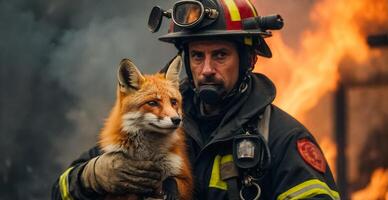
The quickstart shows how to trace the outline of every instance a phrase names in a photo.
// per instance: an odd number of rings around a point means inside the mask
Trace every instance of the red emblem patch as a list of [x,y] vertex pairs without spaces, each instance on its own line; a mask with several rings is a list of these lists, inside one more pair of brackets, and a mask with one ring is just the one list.
[[308,139],[306,138],[302,138],[304,139],[299,139],[297,142],[297,147],[300,154],[304,161],[311,166],[316,170],[320,172],[325,173],[326,169],[326,162],[322,153],[318,147],[312,142]]

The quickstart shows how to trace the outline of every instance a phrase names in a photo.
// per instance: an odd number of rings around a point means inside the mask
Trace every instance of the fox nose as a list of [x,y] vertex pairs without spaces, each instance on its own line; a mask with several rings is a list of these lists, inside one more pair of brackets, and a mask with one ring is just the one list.
[[171,117],[171,120],[174,125],[178,126],[180,124],[181,120],[181,118],[179,117]]

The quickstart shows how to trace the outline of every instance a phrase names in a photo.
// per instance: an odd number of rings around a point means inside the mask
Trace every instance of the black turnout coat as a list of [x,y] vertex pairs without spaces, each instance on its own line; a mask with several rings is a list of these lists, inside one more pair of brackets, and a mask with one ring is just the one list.
[[[268,143],[271,154],[272,161],[269,169],[259,181],[262,192],[260,199],[267,200],[300,199],[340,199],[337,188],[330,170],[315,139],[303,125],[285,112],[271,104],[275,97],[275,88],[272,82],[265,76],[261,74],[252,74],[247,90],[236,99],[231,101],[226,112],[222,113],[216,117],[202,117],[193,91],[184,82],[181,88],[184,99],[184,114],[183,125],[187,135],[187,144],[195,182],[194,199],[207,200],[228,199],[226,183],[220,179],[220,163],[232,154],[232,145],[233,137],[242,133],[242,127],[252,119],[261,114],[267,105],[271,105]],[[85,162],[102,153],[96,146],[73,162],[70,166],[58,179],[54,184],[52,192],[52,199],[98,199],[97,195],[82,188],[79,178]]]

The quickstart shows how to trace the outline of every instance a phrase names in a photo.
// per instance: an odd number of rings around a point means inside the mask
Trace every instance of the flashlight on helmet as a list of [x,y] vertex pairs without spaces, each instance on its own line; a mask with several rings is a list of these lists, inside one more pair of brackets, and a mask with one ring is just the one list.
[[246,30],[251,29],[260,29],[264,31],[269,30],[278,30],[282,29],[284,25],[284,21],[282,17],[280,15],[276,14],[273,15],[263,16],[252,17],[244,19],[242,21],[243,28]]

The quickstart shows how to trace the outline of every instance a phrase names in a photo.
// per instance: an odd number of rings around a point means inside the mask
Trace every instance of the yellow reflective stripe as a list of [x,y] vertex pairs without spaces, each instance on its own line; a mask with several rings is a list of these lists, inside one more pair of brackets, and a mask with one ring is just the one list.
[[68,169],[60,176],[59,181],[60,192],[61,194],[62,200],[73,200],[69,192],[69,189],[68,176],[70,172],[73,168],[74,167],[72,167]]
[[250,7],[254,16],[256,17],[258,15],[256,10],[252,4],[250,0],[245,0],[246,2]]
[[[318,195],[325,194],[329,196],[334,200],[340,200],[340,198],[337,192],[333,191],[334,190],[329,190],[329,191],[325,188],[313,188],[309,190],[294,197],[294,199],[302,199],[314,197]],[[337,193],[338,196],[335,196],[335,194],[333,192]]]
[[224,164],[228,162],[233,162],[233,158],[232,154],[230,154],[223,156],[221,159],[221,164]]
[[226,182],[222,181],[220,177],[220,164],[221,156],[219,155],[217,155],[214,160],[211,174],[211,178],[209,183],[209,187],[218,188],[218,189],[227,190],[227,186]]
[[235,0],[224,0],[225,3],[229,11],[231,17],[231,21],[241,21],[241,19],[238,7],[237,6],[234,1]]
[[329,196],[334,200],[340,200],[340,198],[339,193],[333,190],[331,190],[327,184],[317,179],[312,179],[314,180],[309,180],[295,186],[278,196],[277,200],[293,200],[307,198],[317,196],[315,195],[325,194]]
[[227,186],[226,182],[221,179],[220,174],[220,168],[221,164],[234,161],[233,160],[233,156],[230,154],[223,156],[217,155],[214,160],[212,169],[210,181],[209,183],[209,187],[217,188],[223,190],[227,190]]

